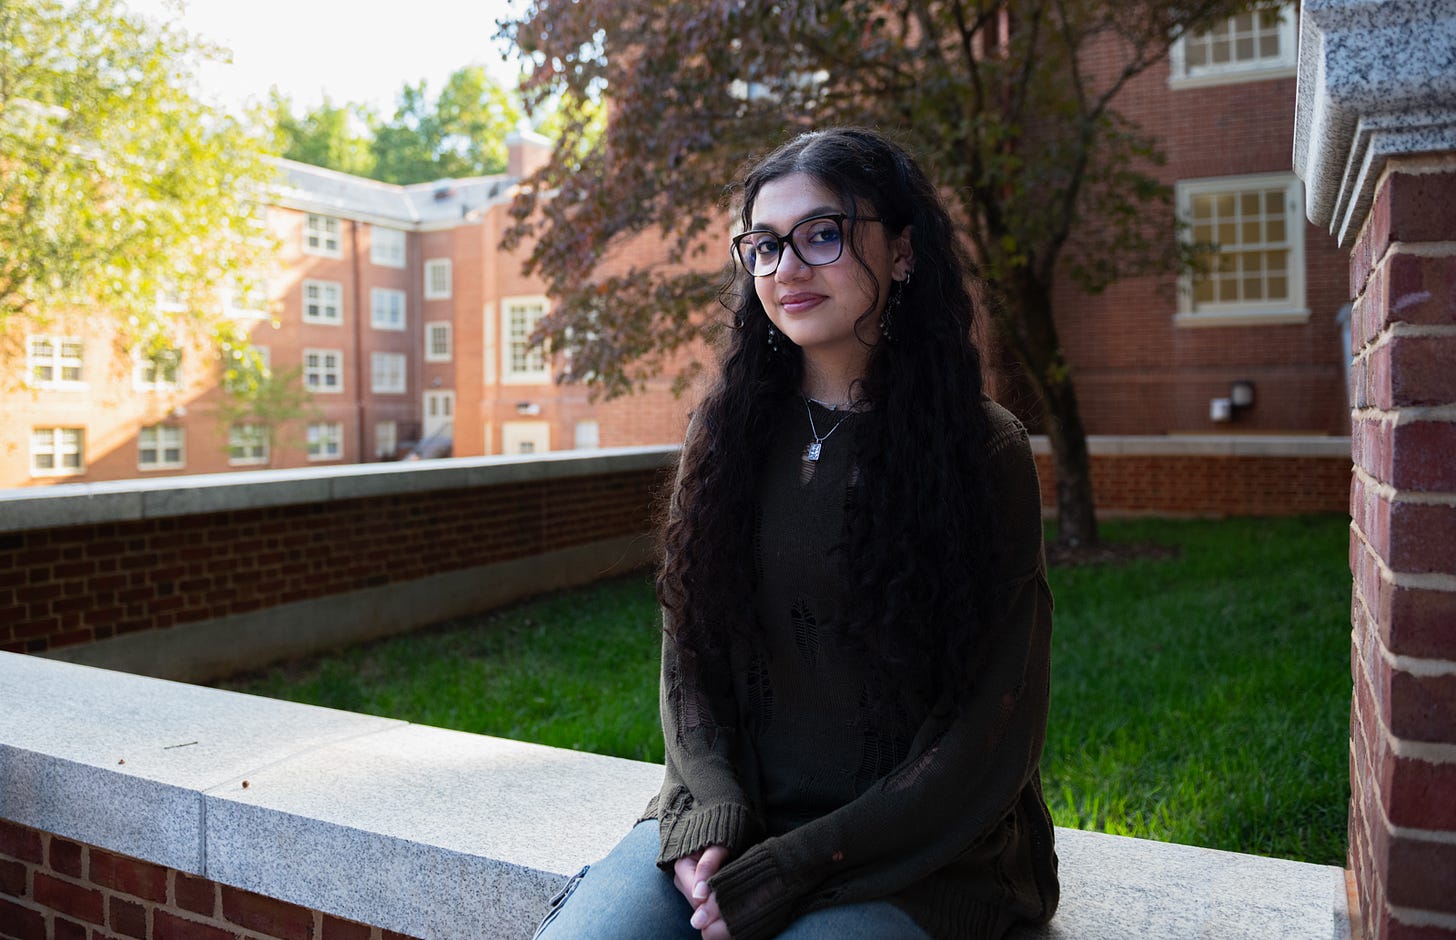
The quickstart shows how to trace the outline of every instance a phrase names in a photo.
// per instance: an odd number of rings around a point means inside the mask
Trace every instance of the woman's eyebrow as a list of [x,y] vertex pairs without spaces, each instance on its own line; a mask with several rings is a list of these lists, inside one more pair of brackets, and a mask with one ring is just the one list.
[[[837,214],[843,211],[836,205],[823,205],[810,210],[791,223],[784,231],[803,221],[814,217]],[[755,219],[749,231],[776,231],[765,223]]]

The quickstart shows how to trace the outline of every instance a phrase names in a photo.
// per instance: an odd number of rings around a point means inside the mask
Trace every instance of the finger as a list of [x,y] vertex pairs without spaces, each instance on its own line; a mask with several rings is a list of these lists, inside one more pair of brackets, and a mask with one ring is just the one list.
[[697,908],[690,921],[691,926],[698,930],[706,932],[712,925],[721,920],[715,893],[710,893],[709,897]]
[[702,853],[697,865],[695,877],[698,882],[706,882],[711,879],[728,859],[729,855],[728,850],[722,846],[714,845],[706,848]]
[[697,882],[696,875],[697,861],[695,857],[690,856],[677,860],[674,864],[674,885],[681,895],[696,907],[702,900],[694,898],[694,892]]

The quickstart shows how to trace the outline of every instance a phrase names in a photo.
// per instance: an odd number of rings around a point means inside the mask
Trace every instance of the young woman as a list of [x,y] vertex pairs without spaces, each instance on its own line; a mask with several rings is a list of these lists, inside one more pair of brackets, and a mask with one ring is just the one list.
[[664,612],[661,712],[666,745],[665,783],[640,822],[614,851],[563,890],[538,935],[543,940],[761,940],[976,940],[1002,937],[1014,924],[1050,919],[1059,899],[1053,831],[1040,789],[1039,760],[1045,733],[1051,605],[1042,552],[1039,486],[1024,427],[983,394],[969,262],[936,189],[904,150],[874,131],[838,129],[802,135],[764,158],[743,181],[742,232],[731,241],[740,276],[733,332],[719,378],[690,426],[666,529],[658,592]]

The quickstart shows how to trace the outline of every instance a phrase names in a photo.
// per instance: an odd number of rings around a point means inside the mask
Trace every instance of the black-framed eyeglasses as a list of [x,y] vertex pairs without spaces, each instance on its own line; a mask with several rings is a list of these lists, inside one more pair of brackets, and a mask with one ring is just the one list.
[[827,265],[839,260],[843,251],[845,221],[881,221],[879,217],[861,216],[850,216],[844,213],[835,213],[806,218],[796,223],[785,236],[766,229],[754,229],[736,236],[732,240],[732,254],[749,274],[756,277],[772,275],[777,269],[787,245],[804,264],[811,266]]

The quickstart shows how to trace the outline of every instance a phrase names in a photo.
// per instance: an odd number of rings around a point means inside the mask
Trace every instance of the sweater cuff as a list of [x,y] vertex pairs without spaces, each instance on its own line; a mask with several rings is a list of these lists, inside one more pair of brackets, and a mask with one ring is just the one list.
[[721,914],[735,940],[765,940],[775,937],[787,927],[790,921],[795,893],[788,884],[776,858],[760,845],[729,861],[709,882],[710,888],[715,892]]
[[657,864],[665,870],[669,870],[675,861],[712,845],[722,845],[734,855],[750,842],[754,821],[747,806],[732,803],[695,807],[679,814],[660,813],[661,823],[661,846]]

